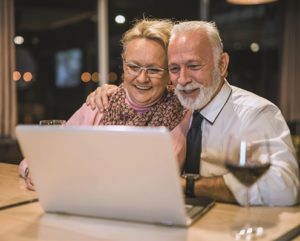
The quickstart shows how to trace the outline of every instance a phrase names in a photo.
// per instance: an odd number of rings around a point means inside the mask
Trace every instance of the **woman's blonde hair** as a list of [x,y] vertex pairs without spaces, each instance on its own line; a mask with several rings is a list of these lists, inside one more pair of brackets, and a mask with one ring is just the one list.
[[122,37],[121,42],[123,48],[122,53],[122,57],[123,57],[129,42],[134,39],[141,38],[148,39],[156,41],[162,45],[162,46],[165,50],[167,53],[167,49],[171,32],[173,26],[173,22],[171,20],[163,19],[144,19],[140,20],[137,20],[131,29],[130,29],[124,33]]

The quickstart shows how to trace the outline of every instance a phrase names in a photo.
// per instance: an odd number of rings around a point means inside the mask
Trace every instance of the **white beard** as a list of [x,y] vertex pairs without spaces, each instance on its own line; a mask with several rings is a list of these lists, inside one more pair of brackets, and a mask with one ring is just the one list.
[[[212,85],[208,87],[206,87],[199,83],[194,80],[189,84],[185,86],[178,84],[177,85],[175,89],[175,93],[183,106],[188,109],[196,110],[201,109],[210,102],[215,93],[218,88],[221,81],[221,77],[218,69],[214,71]],[[184,96],[181,92],[183,90],[188,91],[196,88],[200,88],[200,92],[199,94],[196,98],[192,98]]]

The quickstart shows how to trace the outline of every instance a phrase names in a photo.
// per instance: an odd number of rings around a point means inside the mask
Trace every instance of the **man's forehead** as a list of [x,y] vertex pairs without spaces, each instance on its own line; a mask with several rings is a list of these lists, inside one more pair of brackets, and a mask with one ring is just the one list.
[[184,48],[185,53],[186,52],[190,52],[191,53],[200,51],[200,50],[205,52],[207,51],[211,51],[211,43],[209,39],[207,34],[204,32],[200,33],[199,31],[191,31],[187,32],[182,32],[175,35],[170,41],[168,51],[168,55],[173,54],[173,52],[177,51],[182,52]]
[[190,29],[188,30],[183,30],[178,32],[171,36],[170,41],[172,41],[174,39],[184,39],[189,40],[191,38],[195,37],[197,38],[207,36],[207,32],[201,29]]
[[185,43],[189,41],[191,33],[187,32],[180,32],[173,36],[172,37],[170,40],[170,44],[168,45],[172,45],[172,43]]

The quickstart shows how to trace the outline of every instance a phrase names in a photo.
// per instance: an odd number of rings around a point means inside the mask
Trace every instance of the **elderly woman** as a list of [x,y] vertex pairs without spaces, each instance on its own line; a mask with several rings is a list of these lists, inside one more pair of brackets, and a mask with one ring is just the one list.
[[[150,20],[144,19],[139,21],[129,30],[124,34],[121,41],[123,48],[122,56],[123,60],[124,82],[109,99],[109,107],[102,112],[85,104],[78,110],[73,115],[67,122],[67,125],[120,125],[143,126],[165,126],[170,130],[173,137],[174,148],[180,168],[183,166],[185,155],[185,144],[186,140],[185,135],[188,128],[189,118],[190,114],[184,109],[176,97],[172,88],[168,86],[169,80],[169,76],[167,68],[167,48],[171,30],[174,25],[168,20]],[[27,165],[25,160],[20,165],[20,174],[27,179],[26,183],[30,189],[30,178],[26,178],[25,171]]]

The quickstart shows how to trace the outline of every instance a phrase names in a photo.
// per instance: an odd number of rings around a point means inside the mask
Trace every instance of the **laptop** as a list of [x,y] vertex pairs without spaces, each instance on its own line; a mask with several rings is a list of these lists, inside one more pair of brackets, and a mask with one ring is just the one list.
[[50,212],[97,217],[112,219],[151,223],[175,226],[189,226],[215,203],[212,199],[196,199],[190,200],[191,203],[185,204],[185,198],[179,180],[179,171],[173,149],[170,132],[165,127],[95,126],[55,126],[17,125],[16,130],[17,137],[23,154],[29,162],[29,166],[41,206],[46,212]]

